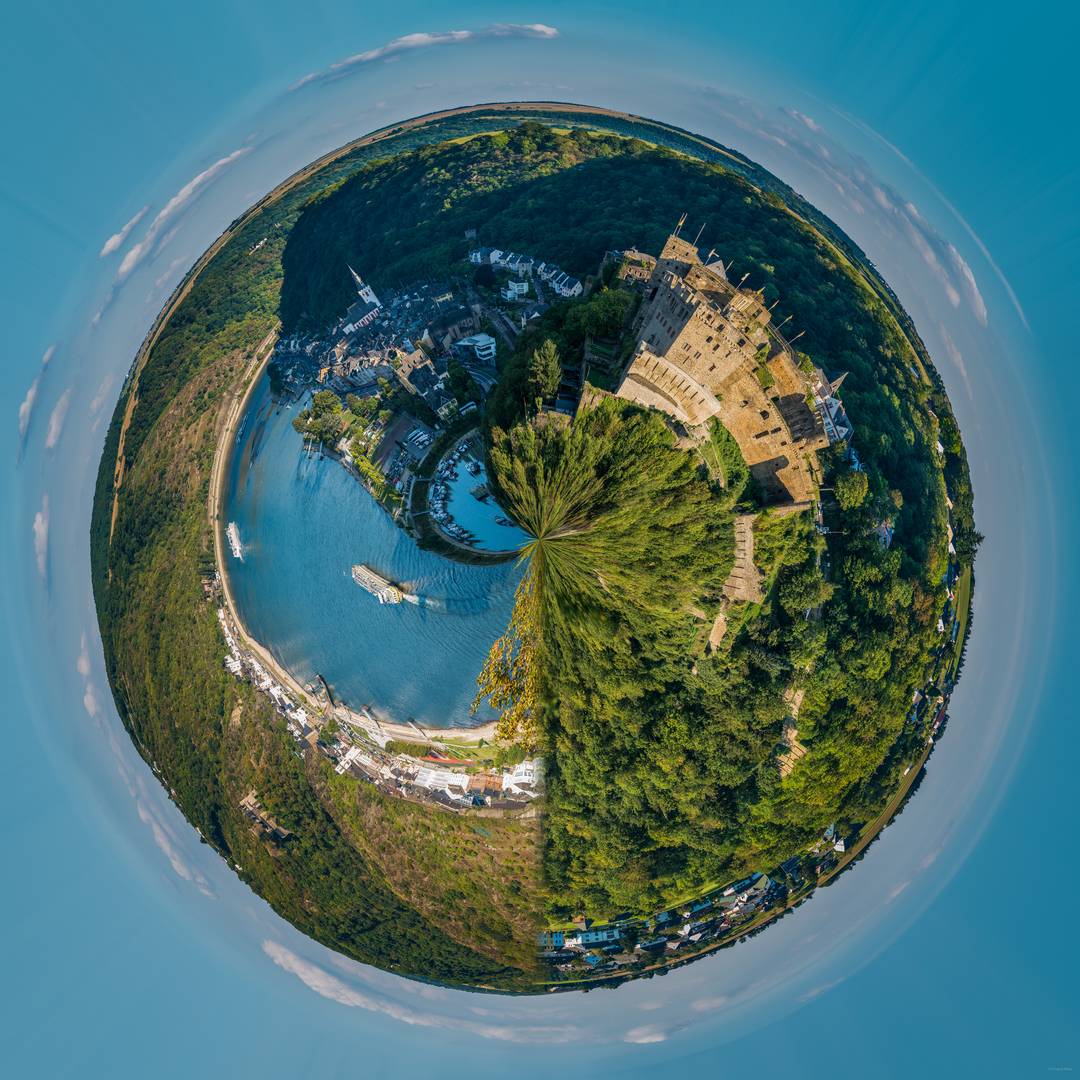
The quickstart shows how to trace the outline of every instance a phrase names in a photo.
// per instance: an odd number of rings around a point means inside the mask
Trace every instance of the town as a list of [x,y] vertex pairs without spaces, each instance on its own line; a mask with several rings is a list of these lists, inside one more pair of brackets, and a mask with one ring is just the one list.
[[[433,733],[414,724],[404,726],[382,722],[366,707],[356,711],[334,701],[327,687],[316,684],[301,689],[288,689],[251,650],[242,646],[243,635],[223,605],[217,613],[227,649],[224,665],[233,676],[250,684],[268,699],[282,718],[301,755],[309,750],[321,754],[334,764],[335,771],[369,783],[385,794],[435,805],[454,812],[469,811],[490,816],[526,812],[543,789],[542,761],[523,757],[504,767],[495,766],[482,746],[457,746],[452,750]],[[300,700],[315,701],[318,711],[305,709]]]
[[[381,298],[353,267],[345,267],[358,297],[341,318],[321,334],[295,335],[276,344],[271,369],[279,393],[300,397],[315,389],[311,407],[303,411],[295,424],[311,448],[336,456],[409,532],[448,555],[487,556],[476,535],[455,520],[447,482],[456,479],[461,466],[477,481],[470,494],[488,507],[494,525],[508,527],[514,524],[490,501],[483,469],[483,450],[475,426],[481,404],[498,379],[499,357],[513,349],[515,339],[556,301],[582,296],[584,284],[553,265],[516,252],[482,247],[471,250],[451,280],[415,283]],[[513,554],[514,546],[496,544],[495,558]]]
[[[587,296],[603,282],[636,294],[628,354],[614,341],[588,341],[580,369],[565,372],[550,412],[569,416],[606,393],[659,411],[686,450],[707,442],[710,422],[717,418],[734,438],[766,504],[777,514],[811,512],[818,532],[828,535],[817,452],[837,445],[854,473],[862,468],[852,440],[856,430],[838,394],[845,375],[829,376],[780,332],[760,294],[728,281],[728,267],[680,237],[681,221],[657,257],[635,250],[607,252],[596,276],[584,282],[528,255],[489,247],[474,247],[454,281],[414,284],[382,301],[351,266],[358,298],[327,335],[279,343],[275,358],[285,387],[299,393],[317,385],[361,420],[348,431],[333,430],[331,449],[414,536],[444,540],[446,554],[479,554],[474,535],[454,521],[450,486],[465,470],[479,502],[490,499],[476,419],[499,374],[500,359],[525,329],[554,303]],[[598,923],[584,915],[540,933],[536,949],[554,984],[601,983],[687,961],[746,936],[800,902],[851,864],[904,805],[945,722],[949,696],[961,663],[971,582],[956,557],[950,521],[945,593],[932,679],[914,694],[907,723],[924,748],[908,764],[899,790],[879,819],[853,828],[834,823],[800,855],[647,916],[628,912]],[[249,648],[224,606],[218,612],[229,651],[225,666],[271,699],[301,752],[317,751],[346,773],[389,794],[460,814],[536,814],[543,789],[543,762],[536,758],[495,766],[488,747],[461,744],[459,732],[436,733],[380,721],[368,709],[348,710],[316,684],[299,689],[319,706],[317,717],[297,703],[301,695],[275,679]],[[722,645],[732,604],[761,602],[762,575],[754,563],[754,513],[740,513],[735,520],[735,561],[708,639],[711,651]],[[811,750],[797,736],[802,689],[786,694],[788,712],[772,763],[783,780]],[[250,793],[253,827],[272,840],[279,833],[257,813],[257,793]],[[895,532],[888,517],[873,532],[887,550]],[[311,438],[316,415],[296,426]]]

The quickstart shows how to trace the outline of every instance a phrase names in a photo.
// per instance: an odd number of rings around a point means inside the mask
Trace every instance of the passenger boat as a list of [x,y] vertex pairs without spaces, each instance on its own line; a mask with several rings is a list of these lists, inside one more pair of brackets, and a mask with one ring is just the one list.
[[351,571],[354,582],[377,598],[380,604],[395,604],[403,602],[403,595],[401,589],[385,578],[380,575],[364,564],[358,564],[353,566]]
[[229,522],[226,531],[226,535],[233,557],[242,561],[243,559],[243,548],[240,539],[238,527],[235,522]]

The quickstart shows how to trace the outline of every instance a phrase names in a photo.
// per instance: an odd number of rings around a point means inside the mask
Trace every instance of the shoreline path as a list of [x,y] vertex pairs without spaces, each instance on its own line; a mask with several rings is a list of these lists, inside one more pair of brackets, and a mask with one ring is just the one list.
[[[214,539],[214,556],[227,612],[241,642],[280,683],[287,687],[317,716],[324,712],[310,694],[265,646],[251,636],[239,615],[231,587],[223,545],[224,526],[222,513],[225,493],[225,481],[234,450],[237,428],[276,344],[277,330],[266,336],[255,349],[252,359],[236,387],[226,408],[223,426],[214,455],[209,486],[208,516]],[[374,735],[407,741],[426,741],[434,745],[447,741],[468,744],[494,740],[495,721],[476,727],[426,728],[415,721],[405,724],[382,720],[339,704],[335,707],[345,713],[352,724],[368,730]]]

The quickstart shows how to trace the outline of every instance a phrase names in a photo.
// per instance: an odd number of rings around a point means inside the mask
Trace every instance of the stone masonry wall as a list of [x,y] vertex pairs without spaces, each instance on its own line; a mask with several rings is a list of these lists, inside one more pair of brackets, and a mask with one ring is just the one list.
[[701,429],[716,415],[736,440],[753,475],[771,502],[806,504],[817,495],[816,450],[828,444],[817,413],[806,402],[806,382],[789,348],[768,330],[770,315],[758,294],[737,289],[727,282],[722,270],[704,266],[692,244],[672,236],[657,261],[635,326],[640,342],[625,371],[617,395],[666,412],[686,427]]

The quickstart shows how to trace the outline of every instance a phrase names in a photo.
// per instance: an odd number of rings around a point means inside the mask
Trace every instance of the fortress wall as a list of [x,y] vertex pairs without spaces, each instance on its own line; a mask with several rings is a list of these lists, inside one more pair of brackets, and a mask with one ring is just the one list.
[[695,426],[705,422],[721,408],[720,403],[711,392],[670,361],[641,348],[633,359],[624,378],[624,384],[631,383],[626,388],[620,387],[617,396],[630,397],[631,392],[635,395],[632,399],[645,404],[640,395],[640,387],[649,386],[676,409],[673,415],[682,422]]
[[686,425],[689,421],[680,406],[648,381],[641,379],[629,372],[618,391],[616,396],[643,406],[659,410]]
[[807,503],[817,495],[814,451],[828,443],[816,412],[806,402],[806,381],[787,348],[782,348],[765,362],[775,384],[767,389],[760,384],[758,351],[761,344],[778,347],[765,328],[772,317],[757,293],[737,291],[717,272],[703,266],[694,247],[678,237],[670,237],[649,280],[648,296],[638,315],[639,348],[627,368],[616,395],[664,411],[682,423],[696,428],[716,415],[734,437],[752,473],[769,499],[784,503]]

